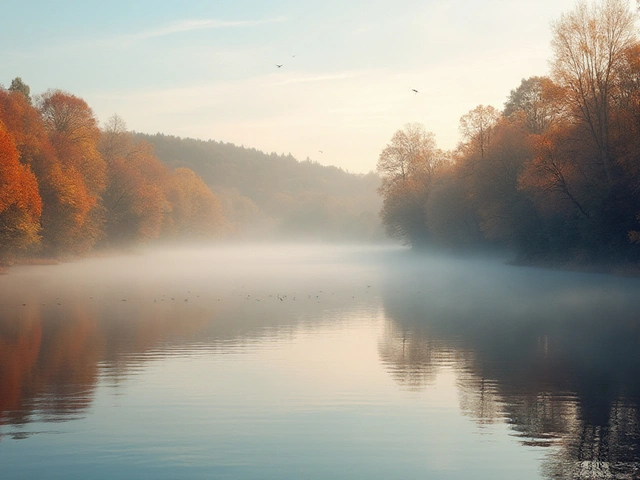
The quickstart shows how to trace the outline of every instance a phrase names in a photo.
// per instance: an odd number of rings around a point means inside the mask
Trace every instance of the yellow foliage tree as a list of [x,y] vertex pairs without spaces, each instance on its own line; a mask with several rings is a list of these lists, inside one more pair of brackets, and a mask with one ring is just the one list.
[[179,168],[173,171],[169,180],[166,193],[169,209],[166,213],[165,233],[169,238],[203,239],[211,238],[220,233],[224,225],[224,218],[221,203],[202,180],[192,170],[185,168]]

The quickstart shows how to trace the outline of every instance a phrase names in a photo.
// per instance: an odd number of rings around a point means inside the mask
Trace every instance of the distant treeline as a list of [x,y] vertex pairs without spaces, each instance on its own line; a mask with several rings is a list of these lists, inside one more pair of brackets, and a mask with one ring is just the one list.
[[378,213],[382,203],[376,192],[380,185],[380,178],[376,173],[362,174],[349,173],[335,166],[325,166],[309,160],[299,161],[290,155],[269,154],[250,148],[241,147],[228,143],[182,138],[159,134],[154,135],[136,134],[136,138],[153,145],[155,153],[162,162],[172,168],[189,168],[198,174],[220,199],[231,229],[239,235],[266,238],[347,241],[379,241],[385,238]]
[[523,262],[569,264],[586,263],[637,263],[640,259],[640,65],[640,46],[635,24],[636,16],[625,0],[605,0],[599,4],[580,3],[571,11],[552,24],[553,59],[550,77],[534,77],[526,79],[510,93],[502,111],[481,104],[460,119],[460,130],[464,139],[454,151],[444,152],[437,148],[433,135],[417,124],[411,124],[396,133],[379,158],[377,169],[383,178],[380,192],[383,198],[382,219],[389,234],[414,246],[437,245],[460,249],[492,245],[510,246]]
[[123,121],[117,116],[112,117],[101,131],[95,116],[85,101],[71,94],[51,89],[32,101],[29,88],[18,76],[8,89],[0,88],[0,265],[19,255],[58,257],[85,253],[97,246],[119,246],[161,238],[207,238],[220,232],[225,224],[220,201],[193,171],[186,168],[169,169],[158,160],[149,144],[134,137],[127,132]]

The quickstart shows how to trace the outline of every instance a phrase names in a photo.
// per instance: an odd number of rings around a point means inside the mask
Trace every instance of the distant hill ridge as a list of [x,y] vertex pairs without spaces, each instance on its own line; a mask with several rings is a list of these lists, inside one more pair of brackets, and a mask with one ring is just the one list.
[[351,173],[334,166],[325,166],[311,160],[299,161],[290,154],[265,153],[256,149],[210,140],[203,140],[160,134],[153,135],[134,133],[136,137],[153,145],[156,156],[165,164],[173,168],[186,167],[196,172],[215,193],[219,195],[225,208],[225,214],[245,233],[250,230],[269,235],[288,235],[326,239],[370,240],[383,238],[378,215],[381,204],[377,191],[381,180],[376,173],[361,174]]
[[276,190],[282,192],[308,192],[312,191],[339,195],[354,189],[377,196],[376,190],[379,184],[379,178],[375,173],[363,174],[351,173],[335,166],[326,166],[310,160],[300,161],[289,154],[266,153],[256,149],[212,140],[203,140],[166,135],[158,133],[154,135],[135,133],[135,136],[154,145],[155,153],[162,162],[174,168],[183,167],[191,168],[202,177],[205,182],[211,186],[223,186],[238,189],[247,193],[253,193],[261,189]]

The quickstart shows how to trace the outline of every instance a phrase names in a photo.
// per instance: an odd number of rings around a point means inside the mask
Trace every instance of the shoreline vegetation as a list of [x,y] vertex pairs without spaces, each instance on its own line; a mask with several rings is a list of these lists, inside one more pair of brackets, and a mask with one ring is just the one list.
[[149,144],[135,139],[118,116],[111,117],[101,130],[93,112],[83,99],[59,90],[50,90],[32,100],[29,87],[16,77],[8,89],[0,89],[0,266],[23,259],[29,262],[86,255],[96,249],[113,248],[160,239],[195,239],[213,237],[223,231],[225,222],[220,201],[192,170],[185,168],[169,169],[155,157]]
[[508,96],[502,110],[481,104],[460,118],[462,140],[452,152],[438,149],[434,136],[421,124],[411,123],[395,133],[378,158],[376,173],[360,175],[283,155],[271,154],[220,142],[129,132],[123,119],[114,114],[102,127],[86,101],[62,90],[49,90],[32,98],[29,87],[17,76],[6,89],[0,86],[0,274],[13,264],[45,264],[158,242],[227,239],[310,241],[384,241],[383,228],[389,237],[417,249],[436,247],[453,253],[501,249],[515,254],[509,264],[640,277],[640,47],[636,14],[624,0],[602,0],[598,3],[581,3],[552,23],[552,57],[550,75],[525,78]]
[[18,76],[8,89],[0,88],[0,266],[88,256],[146,244],[213,241],[224,239],[270,239],[362,241],[384,240],[384,235],[377,213],[382,203],[376,192],[380,178],[374,173],[364,175],[350,173],[336,167],[327,167],[308,160],[300,162],[290,155],[269,154],[234,145],[161,135],[145,135],[128,131],[123,120],[114,114],[101,129],[97,119],[85,101],[67,92],[52,89],[31,99],[29,88]]
[[550,77],[537,76],[526,79],[508,95],[502,112],[491,106],[480,105],[461,117],[459,127],[463,139],[454,151],[443,151],[437,148],[434,135],[421,124],[413,123],[396,132],[379,157],[376,169],[382,178],[382,221],[389,236],[419,249],[426,245],[438,245],[451,250],[469,250],[502,247],[514,252],[514,264],[587,271],[603,271],[637,275],[640,268],[640,44],[637,27],[638,14],[623,0],[603,0],[598,3],[579,2],[574,9],[552,23],[552,57]]

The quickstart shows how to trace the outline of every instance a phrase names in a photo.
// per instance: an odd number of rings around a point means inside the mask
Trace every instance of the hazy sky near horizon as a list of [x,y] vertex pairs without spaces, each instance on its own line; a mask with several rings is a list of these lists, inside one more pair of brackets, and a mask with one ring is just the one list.
[[435,134],[440,148],[453,148],[459,140],[458,118],[480,104],[501,108],[509,93],[525,77],[547,74],[550,57],[551,22],[575,7],[575,0],[412,0],[378,1],[327,0],[145,1],[32,1],[10,0],[3,2],[4,27],[0,31],[0,83],[6,86],[19,75],[35,95],[49,88],[59,88],[86,99],[102,123],[117,112],[132,130],[148,133],[162,133],[223,141],[334,165],[356,173],[374,170],[379,154],[395,132],[408,122],[419,122]]

